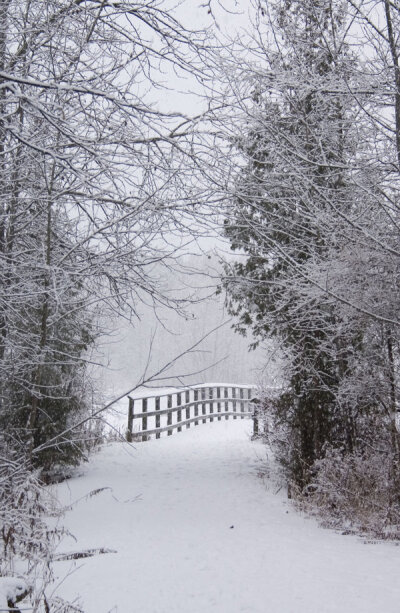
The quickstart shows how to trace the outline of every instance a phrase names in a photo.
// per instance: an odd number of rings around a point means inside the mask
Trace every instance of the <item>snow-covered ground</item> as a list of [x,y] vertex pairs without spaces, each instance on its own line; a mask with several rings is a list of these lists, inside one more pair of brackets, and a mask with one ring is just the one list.
[[201,425],[171,437],[130,446],[124,443],[112,443],[98,452],[82,470],[82,475],[58,486],[58,493],[66,505],[96,488],[111,488],[91,497],[83,498],[66,515],[65,524],[76,537],[77,543],[66,537],[59,547],[59,552],[103,547],[117,551],[72,562],[58,562],[55,568],[62,582],[57,593],[72,600],[78,596],[85,613],[388,613],[400,611],[400,548],[390,543],[366,544],[362,539],[319,528],[313,519],[305,518],[293,509],[283,493],[276,494],[272,485],[257,475],[267,459],[262,443],[250,441],[251,421],[238,420]]

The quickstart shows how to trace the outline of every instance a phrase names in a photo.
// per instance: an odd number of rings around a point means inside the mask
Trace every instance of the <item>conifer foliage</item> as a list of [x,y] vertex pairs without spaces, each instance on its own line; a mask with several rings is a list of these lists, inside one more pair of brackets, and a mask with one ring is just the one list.
[[[285,384],[281,396],[267,402],[273,414],[275,448],[289,483],[309,495],[326,486],[317,477],[338,453],[359,470],[361,457],[371,464],[371,449],[387,477],[388,489],[396,492],[399,472],[398,435],[394,427],[398,403],[398,347],[400,315],[398,309],[399,252],[395,244],[398,237],[398,117],[398,40],[389,34],[400,17],[398,3],[358,3],[334,0],[280,0],[273,3],[258,2],[256,36],[248,46],[247,63],[236,70],[237,82],[244,84],[231,94],[238,101],[238,91],[251,90],[251,96],[240,95],[241,134],[231,136],[241,164],[233,184],[224,228],[233,250],[241,254],[241,261],[226,266],[225,284],[230,310],[237,318],[236,327],[243,332],[250,327],[259,342],[273,336],[285,362]],[[391,518],[399,513],[398,495],[388,495]],[[385,29],[374,27],[376,20],[384,18]],[[232,80],[232,63],[226,67]]]

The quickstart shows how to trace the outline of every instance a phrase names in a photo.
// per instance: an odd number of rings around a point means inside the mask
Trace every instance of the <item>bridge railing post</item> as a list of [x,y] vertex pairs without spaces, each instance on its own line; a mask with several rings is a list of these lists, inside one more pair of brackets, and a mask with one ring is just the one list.
[[[197,417],[198,417],[199,411],[198,396],[199,398],[199,391],[200,390],[196,389],[194,391],[194,404],[195,402],[194,409],[194,416]],[[194,423],[196,427],[199,423],[200,422],[196,419]]]
[[250,401],[250,405],[252,409],[253,419],[253,438],[255,438],[259,436],[259,409],[260,401],[257,397],[253,397]]
[[[232,387],[233,408],[233,410],[234,413],[238,412],[237,411],[236,392],[236,388],[234,387]],[[235,420],[237,419],[237,415],[235,414],[233,417],[234,421]]]
[[[177,415],[177,423],[180,423],[182,420],[182,411],[179,407],[181,406],[182,402],[182,396],[180,392],[178,393],[177,394],[177,408],[178,406]],[[180,426],[178,426],[177,431],[180,432],[182,431],[182,427]]]
[[213,396],[213,391],[214,391],[212,387],[210,387],[209,390],[210,408],[210,413],[211,417],[210,418],[210,422],[214,422],[214,418],[212,414],[214,413]]
[[[160,411],[160,397],[156,397],[155,400],[155,411],[158,412]],[[160,418],[160,414],[156,414],[155,421],[155,426],[156,428],[160,428],[160,423],[161,425]],[[159,439],[160,437],[160,432],[157,432],[156,435],[156,439]]]
[[[142,420],[142,431],[146,431],[148,429],[147,424],[148,426],[148,420],[147,415],[144,415],[147,413],[148,405],[148,399],[143,397],[142,402],[142,411],[143,415]],[[145,434],[143,434],[142,437],[142,441],[147,441],[149,437]]]
[[240,399],[240,405],[241,419],[244,419],[244,414],[243,416],[244,410],[244,389],[242,388],[239,389]]
[[133,432],[134,407],[134,399],[130,397],[129,398],[128,420],[126,439],[128,442],[132,442]]
[[[186,420],[190,420],[191,409],[190,398],[190,390],[186,390],[185,395],[185,404],[187,405],[186,408]],[[186,425],[186,429],[189,429],[191,425],[189,421]]]
[[[205,401],[206,397],[206,391],[205,387],[202,387],[201,390],[201,399],[204,401]],[[206,415],[206,403],[202,402],[201,408],[202,406],[202,414],[203,416]],[[206,418],[202,418],[202,423],[206,423]]]
[[[167,414],[167,426],[168,426],[172,425],[172,395],[168,395],[167,401],[167,405],[168,409],[171,409]],[[171,436],[173,432],[170,428],[167,432],[168,436]]]
[[221,414],[220,416],[221,410],[221,404],[220,400],[221,396],[221,388],[219,387],[216,388],[217,392],[217,405],[218,421],[221,421]]

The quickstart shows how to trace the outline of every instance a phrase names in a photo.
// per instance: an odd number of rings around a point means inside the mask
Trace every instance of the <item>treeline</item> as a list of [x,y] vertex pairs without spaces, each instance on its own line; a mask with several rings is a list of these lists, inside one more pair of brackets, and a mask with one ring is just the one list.
[[201,172],[193,154],[202,139],[189,116],[161,108],[155,101],[154,92],[163,88],[162,73],[202,78],[208,44],[205,32],[188,31],[160,2],[141,3],[56,0],[22,1],[6,0],[0,4],[0,130],[0,418],[2,442],[21,454],[31,466],[50,472],[56,464],[79,458],[83,432],[71,426],[87,417],[93,391],[86,373],[92,350],[111,318],[121,316],[134,321],[139,304],[169,307],[182,314],[191,298],[182,292],[175,296],[163,282],[163,271],[180,270],[179,244],[206,231],[200,229],[211,193],[200,180]]
[[148,305],[163,305],[183,313],[191,297],[170,294],[163,284],[162,269],[180,268],[177,245],[194,236],[212,195],[200,180],[202,172],[193,154],[202,140],[189,114],[175,112],[156,103],[166,99],[165,76],[202,78],[207,48],[207,33],[186,29],[161,2],[77,0],[0,0],[0,494],[0,575],[26,572],[37,579],[32,610],[77,610],[46,602],[45,593],[51,573],[51,552],[59,532],[50,530],[45,517],[56,512],[42,484],[65,475],[65,467],[81,461],[97,432],[96,421],[91,421],[92,407],[99,405],[88,374],[93,348],[105,333],[104,324],[114,316],[134,320],[141,300]]
[[399,436],[395,425],[399,415],[400,167],[400,4],[389,0],[280,0],[257,3],[254,36],[242,41],[240,67],[227,57],[223,70],[235,88],[227,86],[225,96],[235,117],[229,135],[239,168],[232,180],[224,229],[234,251],[243,255],[240,262],[226,268],[225,284],[231,313],[237,315],[237,330],[251,329],[260,342],[273,336],[284,360],[284,385],[280,396],[263,399],[273,423],[270,439],[291,493],[341,526],[346,520],[357,527],[383,535],[400,535],[400,471]]

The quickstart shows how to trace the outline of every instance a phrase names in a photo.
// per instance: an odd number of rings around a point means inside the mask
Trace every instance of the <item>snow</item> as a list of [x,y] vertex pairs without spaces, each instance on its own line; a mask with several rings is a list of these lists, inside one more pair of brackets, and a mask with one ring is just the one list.
[[[246,384],[220,383],[216,383],[200,383],[196,385],[190,385],[179,387],[162,387],[140,386],[132,392],[124,396],[113,404],[103,415],[105,428],[105,432],[117,437],[124,437],[127,429],[129,398],[130,397],[140,402],[141,399],[145,398],[149,399],[150,403],[147,408],[150,411],[155,409],[155,397],[161,397],[161,409],[167,408],[167,396],[171,394],[176,399],[176,394],[190,390],[206,388],[227,387],[229,388],[238,387],[257,390],[256,385]],[[149,418],[148,425],[149,430],[156,427],[155,418]],[[136,421],[134,424],[134,431],[140,429],[140,424]],[[164,416],[160,425],[167,426],[166,416]],[[139,405],[139,411],[141,411],[141,405]],[[190,398],[193,400],[193,393]],[[193,418],[194,413],[190,414]],[[225,400],[221,397],[221,401]]]
[[8,607],[7,601],[10,601],[15,604],[20,596],[29,591],[28,585],[25,579],[21,578],[7,577],[0,577],[0,610],[9,610]]
[[[58,486],[58,493],[65,504],[79,500],[66,515],[65,524],[78,540],[64,539],[59,548],[59,552],[104,548],[118,551],[79,560],[55,563],[60,583],[58,595],[71,599],[80,598],[84,613],[240,613],[378,613],[398,613],[400,600],[399,564],[400,549],[390,542],[368,544],[361,538],[343,535],[318,527],[315,521],[296,512],[283,492],[275,493],[273,484],[258,474],[266,464],[265,447],[258,441],[250,441],[251,421],[237,420],[201,425],[168,438],[135,444],[113,443],[102,448],[84,468],[81,475]],[[84,495],[102,486],[111,488],[90,497]]]

